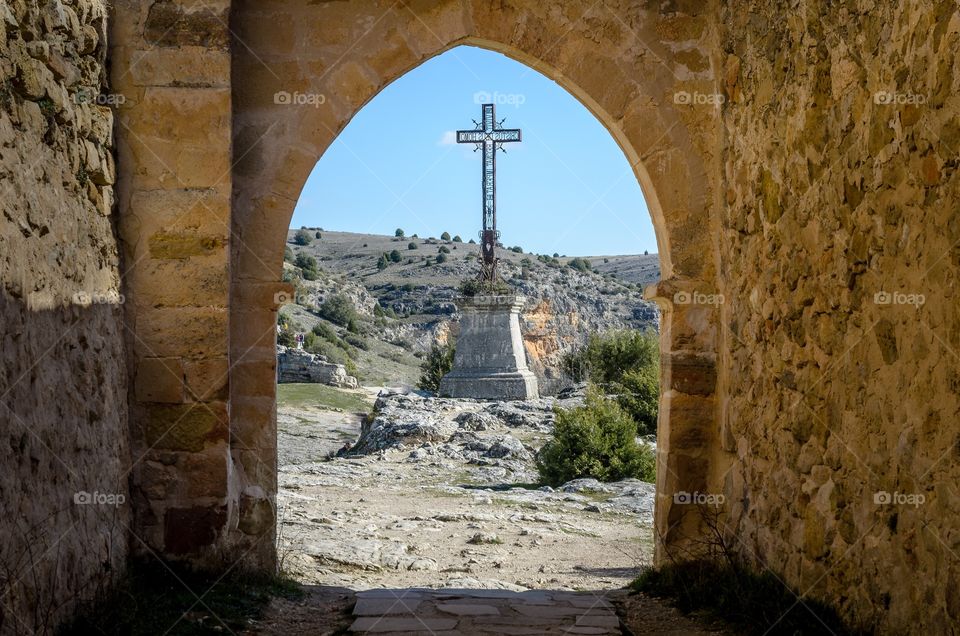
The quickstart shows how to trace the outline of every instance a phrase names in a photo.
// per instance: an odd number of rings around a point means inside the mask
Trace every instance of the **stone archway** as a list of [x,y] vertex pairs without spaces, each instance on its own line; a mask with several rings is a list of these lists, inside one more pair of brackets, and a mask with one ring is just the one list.
[[[498,51],[543,72],[570,91],[601,121],[623,149],[643,189],[657,232],[664,280],[653,293],[664,310],[664,387],[659,482],[658,531],[669,541],[677,519],[669,504],[675,490],[709,491],[712,469],[706,450],[717,443],[714,410],[714,308],[673,307],[675,292],[712,289],[710,218],[712,192],[708,169],[716,109],[683,107],[673,95],[712,85],[710,60],[695,47],[710,29],[695,16],[625,16],[663,47],[645,69],[634,68],[638,61],[626,53],[624,40],[641,38],[624,24],[618,37],[605,30],[602,44],[593,40],[589,3],[565,3],[563,7],[515,9],[512,16],[484,8],[490,3],[443,2],[422,13],[415,8],[389,8],[373,3],[343,7],[301,8],[294,2],[269,4],[242,2],[233,4],[237,37],[250,43],[250,49],[235,49],[233,90],[236,169],[233,206],[233,288],[231,354],[243,379],[231,382],[231,425],[234,456],[248,482],[273,495],[275,466],[264,465],[261,451],[276,439],[275,416],[265,419],[263,396],[253,387],[273,387],[273,337],[259,339],[248,325],[258,325],[271,334],[277,312],[270,289],[277,290],[286,232],[300,191],[315,163],[357,111],[391,81],[430,58],[463,43]],[[323,106],[277,103],[276,94],[323,95]],[[682,45],[684,54],[667,57],[671,46]],[[265,290],[254,297],[248,290]]]
[[[721,492],[726,462],[717,410],[717,305],[681,302],[697,292],[716,293],[720,138],[719,109],[689,97],[719,94],[713,15],[696,9],[662,11],[633,3],[441,1],[390,4],[374,1],[308,4],[287,0],[267,3],[239,0],[192,12],[177,5],[156,2],[149,10],[118,6],[118,29],[142,29],[147,48],[171,38],[180,39],[178,52],[147,50],[138,60],[131,44],[114,55],[136,70],[118,78],[138,100],[121,114],[121,165],[126,173],[119,191],[128,259],[133,259],[131,322],[137,326],[131,364],[137,389],[131,409],[148,461],[134,471],[140,511],[138,526],[155,550],[167,556],[214,562],[241,556],[252,566],[271,567],[275,559],[273,505],[276,488],[275,339],[276,311],[290,290],[279,281],[286,232],[299,193],[315,163],[359,109],[389,83],[431,57],[466,43],[501,52],[544,73],[572,93],[596,116],[623,149],[645,194],[658,238],[664,280],[647,292],[662,308],[662,399],[658,461],[656,523],[659,549],[696,535],[697,529],[672,502],[675,491]],[[161,71],[179,55],[189,58],[191,78],[169,77]],[[169,125],[187,138],[168,148],[148,136]],[[323,95],[323,104],[290,104],[277,97],[280,93]],[[186,130],[178,117],[185,107],[195,114]],[[184,284],[171,286],[165,278],[177,274]]]

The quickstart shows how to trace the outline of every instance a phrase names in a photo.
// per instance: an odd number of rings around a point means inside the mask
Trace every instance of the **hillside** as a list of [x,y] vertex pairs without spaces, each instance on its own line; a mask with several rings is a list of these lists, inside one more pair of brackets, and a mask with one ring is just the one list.
[[[281,321],[292,331],[318,331],[313,347],[333,360],[345,363],[368,385],[414,384],[419,376],[420,357],[436,342],[444,342],[458,330],[455,300],[460,281],[476,276],[478,245],[429,237],[396,237],[308,229],[309,245],[295,244],[296,229],[289,232],[284,277],[297,285],[297,303],[281,308]],[[500,249],[501,275],[528,300],[520,321],[532,369],[539,375],[544,391],[554,390],[563,382],[558,366],[562,354],[583,342],[589,333],[624,327],[641,328],[657,326],[658,314],[654,305],[642,299],[642,287],[659,279],[657,255],[594,257],[540,256],[515,250]],[[338,295],[348,299],[355,313],[352,325],[348,316],[321,316],[331,310],[323,304]]]

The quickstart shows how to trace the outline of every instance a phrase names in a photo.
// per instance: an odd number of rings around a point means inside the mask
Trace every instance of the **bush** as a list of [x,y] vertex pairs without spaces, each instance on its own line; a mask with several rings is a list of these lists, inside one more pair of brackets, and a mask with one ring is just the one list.
[[450,241],[451,239],[451,235],[447,232],[446,231],[441,234],[440,239],[446,241]]
[[419,389],[438,393],[441,379],[452,369],[455,352],[455,347],[450,344],[442,345],[434,343],[421,366],[422,373],[417,385]]
[[369,343],[363,336],[352,333],[348,333],[343,337],[344,341],[350,345],[362,350],[369,350]]
[[402,259],[402,256],[399,251],[394,249],[390,252],[389,257],[390,260],[395,263],[399,263]]
[[320,322],[315,325],[312,330],[312,333],[326,340],[334,343],[338,343],[340,339],[335,330],[326,322]]
[[460,235],[455,235],[452,239],[452,241],[458,243],[462,243],[462,237],[461,239]]
[[310,244],[312,240],[310,233],[304,229],[299,229],[295,234],[293,239],[294,243],[300,246],[305,246]]
[[448,254],[450,253],[450,249],[446,246],[442,246],[438,249],[438,253],[443,254]]
[[503,295],[511,292],[510,288],[503,280],[498,280],[491,282],[486,282],[475,279],[462,280],[458,288],[459,293],[464,296],[469,297],[475,296],[479,294],[488,294]]
[[321,239],[322,237],[322,235],[320,231],[316,231],[318,232],[315,232],[315,238],[317,239]]
[[408,245],[408,250],[414,250],[418,249],[418,245],[414,242],[410,242]]
[[584,273],[590,271],[591,271],[592,267],[589,261],[583,258],[577,257],[568,262],[568,267]]
[[341,326],[347,326],[352,322],[356,321],[359,317],[351,300],[342,294],[336,294],[325,299],[318,310],[318,314],[322,317]]
[[523,248],[519,246],[514,246],[510,248],[510,252],[511,251],[515,253],[522,254],[523,252]]
[[568,410],[557,410],[554,436],[539,452],[536,459],[542,482],[552,486],[558,486],[574,479],[591,477],[601,481],[615,481],[626,478],[635,478],[650,482],[655,480],[655,460],[652,448],[646,444],[638,445],[636,441],[636,423],[618,403],[603,396],[597,387],[589,386],[584,406]]
[[657,335],[651,331],[623,330],[591,335],[585,346],[564,356],[561,363],[564,372],[574,381],[588,380],[601,385],[610,393],[615,394],[621,407],[625,409],[636,422],[638,434],[648,434],[656,431],[659,396],[659,346]]
[[295,347],[296,343],[294,334],[291,330],[287,329],[281,329],[277,336],[277,344],[282,346],[289,347]]
[[441,264],[447,261],[447,257],[445,253],[439,253],[436,258],[436,262],[437,264]]
[[294,254],[292,249],[287,245],[284,250],[284,261],[294,263]]
[[387,254],[383,253],[379,258],[377,262],[377,269],[381,271],[385,269],[389,266],[390,261]]
[[395,231],[395,237],[402,238],[406,235],[403,229],[399,228],[398,227]]

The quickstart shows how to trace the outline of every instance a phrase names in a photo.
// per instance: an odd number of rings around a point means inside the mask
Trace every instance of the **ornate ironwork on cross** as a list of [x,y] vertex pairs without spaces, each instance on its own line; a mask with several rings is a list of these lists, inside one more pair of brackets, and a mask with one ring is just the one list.
[[506,129],[500,127],[505,120],[496,121],[494,104],[482,104],[482,121],[475,121],[475,130],[457,130],[457,143],[475,143],[474,151],[482,149],[482,178],[483,228],[480,234],[481,244],[481,282],[493,283],[497,280],[496,276],[497,260],[495,250],[500,234],[496,227],[496,150],[506,151],[502,144],[521,141],[521,129]]

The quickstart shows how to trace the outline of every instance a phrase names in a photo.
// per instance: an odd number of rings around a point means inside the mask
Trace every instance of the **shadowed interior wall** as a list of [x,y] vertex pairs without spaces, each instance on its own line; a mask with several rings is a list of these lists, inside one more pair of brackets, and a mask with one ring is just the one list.
[[847,618],[893,633],[950,633],[960,621],[960,463],[960,306],[957,301],[960,270],[960,177],[956,172],[960,150],[960,66],[957,59],[960,16],[956,2],[848,3],[765,3],[729,3],[722,12],[726,103],[723,113],[726,140],[722,247],[724,412],[722,441],[738,455],[726,480],[733,546],[750,561],[768,567],[799,591],[839,604]]
[[126,371],[117,244],[113,227],[113,116],[103,97],[107,46],[107,6],[99,0],[76,0],[70,3],[0,2],[0,250],[0,503],[0,633],[31,633],[48,631],[123,569],[128,547],[129,503],[127,499],[128,432]]

